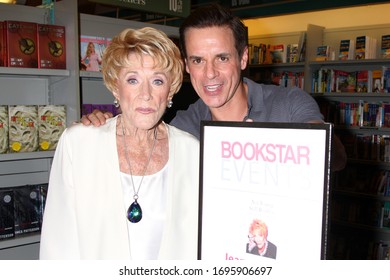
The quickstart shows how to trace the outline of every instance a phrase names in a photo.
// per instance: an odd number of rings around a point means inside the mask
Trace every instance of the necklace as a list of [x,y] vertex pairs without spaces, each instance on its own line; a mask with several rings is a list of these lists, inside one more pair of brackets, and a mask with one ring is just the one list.
[[134,223],[138,223],[142,218],[142,211],[141,207],[137,201],[138,199],[138,194],[148,167],[153,153],[156,141],[156,135],[157,131],[155,127],[154,132],[154,138],[152,148],[146,164],[137,191],[135,190],[135,186],[131,170],[131,167],[130,160],[127,153],[127,147],[125,139],[124,121],[122,117],[122,119],[121,123],[123,138],[123,143],[125,150],[125,157],[129,168],[131,180],[134,193],[133,197],[134,201],[129,207],[127,211],[127,218],[130,222]]

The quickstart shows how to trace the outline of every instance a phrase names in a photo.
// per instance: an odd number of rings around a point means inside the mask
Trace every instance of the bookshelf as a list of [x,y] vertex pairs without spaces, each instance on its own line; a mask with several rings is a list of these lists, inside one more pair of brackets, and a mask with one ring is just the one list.
[[[331,225],[330,258],[337,259],[379,259],[387,257],[378,252],[378,246],[387,246],[390,242],[390,226],[382,224],[385,219],[383,210],[390,201],[390,197],[380,193],[378,185],[379,174],[390,171],[390,165],[384,157],[385,151],[384,141],[390,134],[390,128],[378,124],[374,121],[367,125],[361,125],[358,120],[353,122],[351,113],[347,113],[347,106],[349,112],[357,110],[360,102],[365,102],[377,107],[372,107],[376,117],[381,104],[390,102],[390,93],[362,92],[330,92],[326,90],[321,93],[312,93],[317,100],[326,119],[335,124],[335,132],[345,145],[349,160],[345,169],[335,174],[332,194],[331,213],[332,221]],[[362,60],[314,62],[310,63],[312,74],[320,68],[337,69],[350,72],[377,69],[390,64],[390,60],[376,59]],[[383,188],[387,189],[387,178],[384,178]],[[358,236],[353,238],[348,238],[348,235]],[[362,114],[357,113],[357,118]]]
[[[336,105],[343,104],[359,104],[360,100],[369,104],[381,104],[390,102],[390,93],[374,92],[372,85],[366,92],[344,92],[331,92],[327,90],[317,94],[313,92],[313,80],[311,80],[311,92],[321,106],[334,107],[334,114],[328,114],[328,109],[324,114],[328,120],[335,123],[335,130],[346,147],[349,159],[346,169],[335,174],[332,195],[331,215],[330,258],[337,259],[381,259],[388,258],[387,253],[390,242],[390,228],[386,221],[384,210],[389,203],[390,197],[378,190],[380,184],[378,180],[383,177],[382,188],[387,189],[387,173],[390,169],[389,163],[384,157],[384,150],[383,141],[390,133],[389,127],[373,122],[367,125],[345,121],[340,118],[340,108]],[[345,28],[324,30],[323,35],[324,44],[329,45],[336,51],[336,58],[338,57],[339,43],[341,39],[355,39],[359,36],[367,35],[377,39],[376,54],[376,59],[315,62],[309,62],[309,73],[313,74],[321,68],[325,68],[350,72],[378,70],[390,65],[390,60],[380,58],[380,44],[381,36],[390,33],[390,25],[375,25],[371,26],[360,26],[352,28]]]
[[[55,3],[55,24],[65,26],[66,30],[67,70],[0,67],[0,95],[1,105],[66,105],[67,111],[67,125],[80,118],[79,82],[76,72],[79,63],[72,54],[78,53],[78,46],[73,43],[78,37],[77,10],[77,2],[69,0],[65,0]],[[0,154],[0,189],[7,189],[24,185],[48,183],[51,161],[55,151],[15,153]],[[38,259],[40,237],[39,233],[17,235],[15,238],[0,240],[0,259]],[[2,20],[15,20],[42,23],[46,23],[47,9],[25,6],[0,4],[0,16]]]
[[268,45],[284,44],[285,45],[297,43],[300,49],[302,38],[305,33],[306,39],[306,49],[304,59],[303,61],[298,61],[294,63],[258,64],[250,63],[247,70],[247,75],[256,81],[266,83],[272,83],[272,73],[282,74],[286,72],[297,73],[303,73],[304,79],[302,88],[307,91],[311,87],[306,77],[310,76],[310,70],[308,62],[314,60],[316,53],[316,46],[323,45],[323,33],[324,27],[311,24],[308,24],[306,30],[298,32],[265,35],[250,37],[249,40],[249,44],[256,45],[262,43]]
[[[367,70],[371,71],[390,66],[390,59],[380,59],[380,41],[382,35],[390,34],[390,24],[377,25],[326,29],[320,26],[308,25],[306,53],[305,61],[295,63],[259,65],[250,65],[248,71],[250,78],[264,82],[273,82],[262,77],[268,77],[270,72],[299,71],[304,72],[304,90],[310,93],[317,101],[324,115],[326,120],[335,124],[335,132],[343,142],[346,148],[349,159],[345,169],[333,174],[332,182],[331,203],[330,251],[328,255],[330,259],[381,259],[387,257],[383,253],[390,245],[390,227],[383,217],[387,215],[383,210],[390,202],[390,197],[378,191],[378,181],[381,177],[387,185],[387,179],[383,174],[387,175],[390,170],[390,162],[383,155],[385,149],[379,140],[390,136],[390,128],[374,124],[362,126],[358,123],[349,123],[345,121],[346,111],[339,104],[359,104],[360,100],[370,104],[379,104],[390,103],[390,93],[376,92],[372,89],[367,92],[335,92],[326,87],[319,92],[314,85],[319,82],[314,79],[320,69],[328,69],[352,72]],[[362,35],[368,35],[377,39],[376,54],[377,59],[351,60],[338,61],[340,39],[354,39]],[[289,43],[298,43],[299,32],[295,32],[250,38],[250,43],[264,42],[268,44]],[[333,50],[336,60],[316,61],[315,54],[317,46],[328,45]],[[375,140],[378,144],[370,143]]]

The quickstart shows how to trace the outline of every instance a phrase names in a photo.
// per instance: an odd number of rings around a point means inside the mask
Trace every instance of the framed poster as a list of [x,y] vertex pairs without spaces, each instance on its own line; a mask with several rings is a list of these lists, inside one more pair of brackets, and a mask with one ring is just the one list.
[[256,260],[261,256],[269,260],[293,260],[297,258],[304,260],[313,260],[326,259],[328,227],[330,156],[333,124],[315,124],[202,121],[201,126],[201,144],[199,218],[199,242],[198,259],[207,260],[233,260],[237,259]]

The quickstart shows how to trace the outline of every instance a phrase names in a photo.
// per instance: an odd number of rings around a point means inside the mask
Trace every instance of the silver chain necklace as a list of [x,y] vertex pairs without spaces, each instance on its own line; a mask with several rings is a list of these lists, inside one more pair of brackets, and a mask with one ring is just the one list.
[[124,120],[122,116],[121,118],[121,123],[123,138],[123,143],[125,151],[124,150],[126,160],[129,167],[129,171],[131,179],[133,189],[134,193],[133,197],[134,201],[130,206],[127,211],[127,218],[130,222],[134,223],[138,223],[142,218],[142,211],[141,207],[137,201],[139,196],[138,195],[140,189],[145,175],[148,167],[151,160],[154,149],[155,148],[157,128],[154,129],[154,137],[151,151],[147,162],[144,169],[137,191],[135,190],[135,186],[131,169],[131,166],[129,157],[127,153],[127,147],[125,139],[125,137]]

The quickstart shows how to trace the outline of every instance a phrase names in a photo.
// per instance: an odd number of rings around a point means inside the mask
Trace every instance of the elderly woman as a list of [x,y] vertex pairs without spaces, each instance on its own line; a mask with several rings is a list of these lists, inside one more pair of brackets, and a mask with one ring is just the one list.
[[250,225],[249,230],[247,247],[245,252],[266,257],[276,259],[277,247],[273,243],[268,240],[268,227],[264,221],[258,219],[254,219]]
[[171,106],[172,98],[181,86],[183,74],[183,66],[178,48],[165,34],[152,28],[144,28],[138,30],[126,29],[113,39],[104,54],[102,64],[104,83],[111,92],[122,113],[111,119],[104,125],[97,127],[78,124],[66,129],[62,135],[54,157],[51,171],[41,237],[40,258],[45,259],[196,259],[197,255],[198,176],[199,142],[195,137],[165,123],[161,120],[166,108]]

